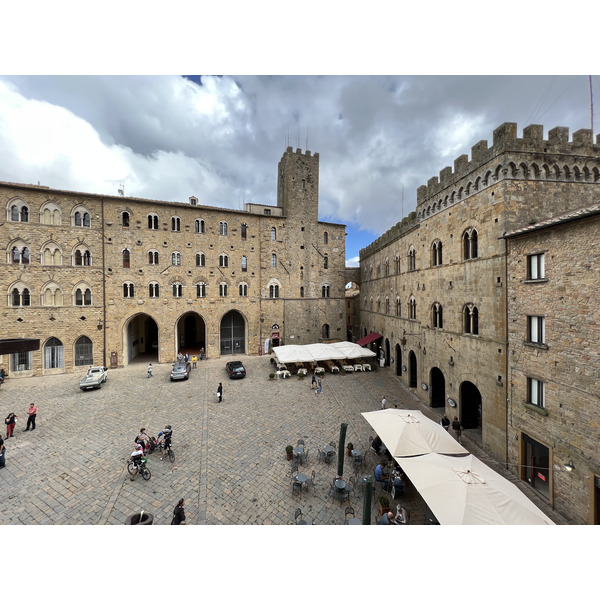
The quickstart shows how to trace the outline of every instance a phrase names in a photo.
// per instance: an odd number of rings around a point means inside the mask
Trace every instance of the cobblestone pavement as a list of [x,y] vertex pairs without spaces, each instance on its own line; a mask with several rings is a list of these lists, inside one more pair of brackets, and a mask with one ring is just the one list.
[[[79,391],[80,374],[67,374],[27,379],[8,379],[0,391],[0,414],[15,411],[19,416],[14,438],[6,440],[6,468],[0,471],[0,524],[123,524],[128,516],[141,510],[154,514],[154,524],[170,524],[173,507],[181,497],[186,499],[187,524],[293,524],[296,507],[317,524],[343,524],[345,506],[352,505],[358,517],[363,515],[363,493],[360,489],[343,505],[329,496],[330,483],[337,472],[337,459],[328,464],[318,462],[315,449],[331,441],[338,441],[341,422],[348,423],[346,441],[364,451],[373,432],[360,413],[378,409],[385,393],[389,407],[416,409],[439,421],[439,413],[423,404],[402,385],[391,369],[324,376],[321,396],[310,389],[310,378],[267,379],[273,368],[268,357],[241,357],[249,373],[244,380],[229,380],[225,373],[226,357],[200,362],[187,381],[169,382],[170,364],[156,364],[152,379],[147,377],[145,361],[109,372],[108,380],[100,390]],[[130,481],[126,466],[136,434],[143,425],[154,436],[167,424],[173,425],[176,462],[160,461],[159,451],[147,457],[152,479]],[[302,437],[309,451],[309,463],[300,470],[315,474],[316,486],[292,497],[291,463],[285,460],[285,445],[293,444]],[[400,503],[411,511],[411,524],[425,523],[425,503],[410,484]],[[557,523],[565,522],[530,490],[504,469],[500,470]],[[30,401],[38,406],[37,429],[32,432],[23,432]],[[487,458],[468,436],[463,436],[463,446],[480,458]],[[373,493],[372,523],[376,523],[378,492]],[[216,388],[223,381],[224,401],[217,404]],[[345,458],[344,477],[353,475],[351,461]],[[376,457],[372,454],[367,471],[373,472]]]

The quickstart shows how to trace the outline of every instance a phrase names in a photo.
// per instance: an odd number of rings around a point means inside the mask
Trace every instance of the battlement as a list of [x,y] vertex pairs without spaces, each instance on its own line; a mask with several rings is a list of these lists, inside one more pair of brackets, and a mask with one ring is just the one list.
[[[544,166],[556,173],[556,166],[560,160],[559,170],[564,170],[565,161],[573,165],[581,158],[594,158],[600,160],[600,133],[594,143],[592,129],[581,129],[573,133],[572,141],[569,141],[569,129],[565,127],[556,127],[548,131],[548,140],[543,138],[543,126],[534,124],[524,127],[522,139],[517,137],[517,123],[505,122],[493,131],[493,144],[489,149],[487,140],[482,140],[471,147],[471,161],[465,153],[454,160],[454,168],[448,166],[441,170],[438,177],[431,177],[426,184],[417,188],[417,206],[424,204],[467,177],[504,154],[514,154],[515,156],[504,161],[502,172],[515,174],[519,169],[509,168],[510,164],[526,166],[518,155],[527,154],[536,161],[531,167],[521,169],[522,175],[537,174],[536,168],[543,174]],[[582,167],[574,166],[579,172],[583,172]],[[589,176],[594,180],[594,174]]]
[[365,248],[361,249],[359,252],[359,257],[361,262],[369,256],[380,250],[390,243],[392,243],[412,229],[418,226],[417,213],[412,211],[408,216],[404,218],[393,226],[387,231]]
[[[286,149],[285,153],[288,154],[297,154],[302,155],[302,149],[298,148],[294,151],[292,146],[288,146]],[[306,150],[304,154],[304,156],[311,157],[311,155],[315,158],[319,159],[319,153],[314,153],[316,154],[312,155],[310,150]]]

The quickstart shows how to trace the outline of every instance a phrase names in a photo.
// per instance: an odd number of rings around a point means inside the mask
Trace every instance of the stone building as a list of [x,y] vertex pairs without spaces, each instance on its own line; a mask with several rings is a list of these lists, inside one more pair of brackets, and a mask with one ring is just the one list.
[[518,474],[550,502],[559,512],[572,516],[576,523],[600,524],[600,309],[599,279],[600,265],[600,202],[592,206],[580,209],[527,226],[504,236],[507,242],[509,375],[508,420],[509,462],[518,466]]
[[243,211],[202,206],[194,196],[186,204],[58,190],[38,185],[0,183],[0,245],[6,250],[0,271],[0,283],[5,299],[2,314],[2,338],[40,338],[40,351],[0,357],[0,364],[14,377],[68,372],[100,363],[113,367],[124,366],[137,357],[152,362],[172,361],[179,350],[197,352],[204,347],[207,358],[230,354],[256,354],[274,345],[345,338],[345,225],[318,221],[319,155],[288,147],[278,165],[277,205],[246,204]]
[[[373,349],[382,352],[385,364],[428,405],[460,420],[468,435],[502,463],[516,470],[515,427],[511,425],[509,376],[512,358],[509,336],[508,302],[514,302],[513,295],[507,295],[507,277],[511,277],[504,234],[597,203],[600,196],[600,138],[594,144],[591,130],[578,130],[570,142],[568,129],[560,126],[549,131],[547,140],[540,125],[525,127],[522,138],[517,137],[517,124],[507,122],[494,131],[492,147],[482,140],[471,148],[471,159],[463,155],[417,190],[417,209],[360,252],[361,274],[361,335],[372,333]],[[583,518],[574,498],[567,500],[552,496],[547,499],[574,519]],[[591,369],[589,361],[598,360],[597,351],[572,369]],[[521,427],[535,438],[538,429]],[[597,433],[594,461],[598,464]],[[570,360],[566,341],[564,360]],[[600,338],[596,321],[594,340]],[[576,342],[575,332],[569,341]]]

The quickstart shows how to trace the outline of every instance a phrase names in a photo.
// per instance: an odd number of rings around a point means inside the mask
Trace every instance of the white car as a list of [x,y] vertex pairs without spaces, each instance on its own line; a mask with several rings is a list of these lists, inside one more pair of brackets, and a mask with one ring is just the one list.
[[96,388],[100,388],[103,383],[106,382],[107,378],[108,369],[103,366],[91,366],[86,375],[80,382],[80,389],[84,390]]

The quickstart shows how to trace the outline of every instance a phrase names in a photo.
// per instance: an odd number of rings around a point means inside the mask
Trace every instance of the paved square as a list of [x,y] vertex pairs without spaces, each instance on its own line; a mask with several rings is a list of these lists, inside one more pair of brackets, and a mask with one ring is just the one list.
[[[154,524],[170,524],[174,504],[184,497],[188,524],[292,524],[297,506],[317,524],[344,524],[344,508],[350,504],[360,518],[363,510],[363,495],[360,489],[344,505],[330,497],[330,484],[337,471],[337,459],[328,464],[317,461],[316,449],[331,441],[338,442],[341,422],[348,423],[346,442],[366,451],[372,430],[360,413],[380,408],[381,395],[386,395],[389,407],[416,409],[439,421],[439,413],[421,404],[389,369],[324,376],[321,396],[310,389],[310,377],[269,380],[268,374],[275,370],[268,357],[244,356],[243,361],[249,373],[244,380],[228,380],[225,371],[226,357],[200,362],[187,381],[169,381],[170,364],[155,364],[152,378],[146,378],[146,362],[111,371],[102,389],[82,392],[77,385],[82,375],[68,374],[18,380],[10,377],[0,391],[0,411],[5,417],[11,410],[20,415],[14,437],[6,440],[6,468],[0,471],[0,524],[123,524],[128,516],[142,510],[154,514]],[[130,481],[125,465],[141,426],[154,436],[168,423],[172,426],[176,462],[160,461],[159,451],[147,457],[152,479]],[[309,451],[309,461],[301,470],[309,474],[315,471],[316,486],[292,496],[291,463],[285,459],[285,446],[302,438]],[[425,504],[411,485],[401,503],[410,508],[412,525],[425,523]],[[24,433],[27,409],[32,400],[38,406],[37,429]],[[561,519],[520,482],[519,487],[558,524]],[[486,457],[463,435],[464,447],[482,459]],[[373,492],[372,523],[376,523],[378,492]],[[217,403],[216,392],[219,382],[223,382],[224,402]],[[353,475],[351,461],[345,458],[344,477]],[[377,458],[372,454],[367,470],[372,474]],[[515,481],[503,468],[502,475]]]

